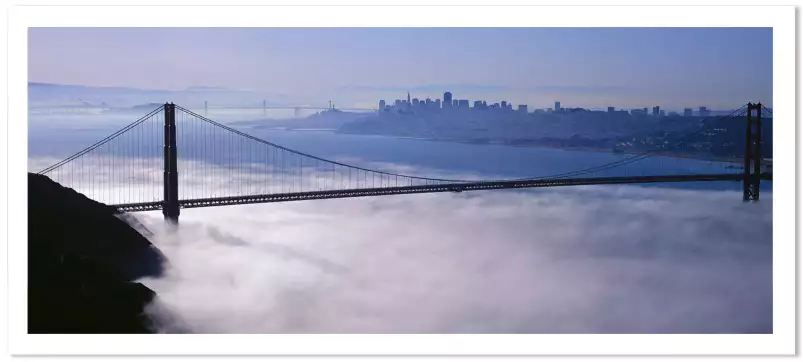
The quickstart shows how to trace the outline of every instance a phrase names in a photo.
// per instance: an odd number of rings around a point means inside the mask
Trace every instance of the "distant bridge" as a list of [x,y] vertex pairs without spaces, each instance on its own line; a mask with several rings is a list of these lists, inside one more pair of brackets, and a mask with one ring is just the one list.
[[279,106],[249,107],[227,106],[209,106],[205,109],[216,110],[214,109],[237,110],[314,110],[318,111],[325,110],[350,111],[365,112],[376,112],[378,109],[370,108],[354,108],[356,107],[345,108],[325,107],[319,106],[299,105],[301,106]]
[[[743,183],[743,200],[759,200],[760,181],[773,179],[771,172],[762,172],[761,137],[762,110],[769,112],[773,111],[759,104],[749,103],[723,117],[746,120],[746,146],[741,171],[723,166],[720,171],[707,174],[674,174],[606,176],[593,176],[656,156],[662,149],[651,150],[593,167],[557,174],[506,180],[466,180],[413,176],[354,166],[289,149],[221,124],[177,105],[167,103],[100,141],[40,172],[99,201],[108,203],[123,211],[162,210],[166,220],[177,222],[181,208],[189,208],[290,201],[422,193],[567,186],[673,182],[738,181]],[[678,143],[711,130],[698,129],[681,138]]]

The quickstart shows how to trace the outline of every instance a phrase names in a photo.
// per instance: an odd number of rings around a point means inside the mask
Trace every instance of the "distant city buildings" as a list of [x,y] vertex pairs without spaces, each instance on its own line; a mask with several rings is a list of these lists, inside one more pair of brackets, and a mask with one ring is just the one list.
[[[430,112],[463,112],[467,110],[474,111],[498,112],[517,117],[550,114],[560,114],[568,116],[579,113],[608,113],[615,117],[625,117],[629,116],[676,117],[681,116],[678,112],[662,110],[660,105],[649,108],[635,108],[628,110],[618,110],[613,106],[609,106],[605,109],[593,110],[581,108],[563,108],[560,101],[554,101],[554,108],[530,109],[527,104],[518,104],[514,110],[513,103],[503,100],[489,104],[484,100],[455,99],[451,92],[443,92],[443,100],[427,98],[423,99],[413,98],[408,91],[406,100],[395,99],[391,105],[384,100],[379,100],[379,109],[388,112],[423,114]],[[682,117],[693,117],[697,114],[701,117],[710,117],[711,111],[706,107],[701,105],[696,113],[692,108],[683,108]]]

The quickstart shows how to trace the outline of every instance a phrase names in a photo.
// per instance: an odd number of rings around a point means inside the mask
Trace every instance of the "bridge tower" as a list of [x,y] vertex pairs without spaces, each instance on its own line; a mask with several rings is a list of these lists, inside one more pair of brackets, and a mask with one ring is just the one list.
[[164,106],[164,186],[163,213],[165,220],[171,223],[177,224],[180,211],[179,205],[177,161],[176,134],[175,111],[175,105],[167,102]]
[[746,144],[744,160],[743,201],[759,201],[760,184],[762,169],[761,162],[762,158],[761,151],[762,146],[761,123],[761,113],[762,107],[761,103],[748,103],[747,107],[746,128]]

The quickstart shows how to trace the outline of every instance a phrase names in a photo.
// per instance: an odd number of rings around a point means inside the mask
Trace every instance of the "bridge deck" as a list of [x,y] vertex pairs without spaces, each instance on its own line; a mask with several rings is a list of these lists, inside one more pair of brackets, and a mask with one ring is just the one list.
[[[678,182],[714,181],[743,181],[743,174],[719,174],[697,175],[682,175],[625,177],[580,178],[543,179],[512,181],[494,181],[432,185],[358,189],[289,193],[269,194],[246,196],[195,199],[178,200],[181,208],[191,208],[293,201],[389,195],[443,192],[457,192],[479,190],[529,188],[567,186],[623,184]],[[124,212],[149,211],[162,209],[162,201],[111,205]],[[771,174],[763,174],[762,179],[771,180]]]

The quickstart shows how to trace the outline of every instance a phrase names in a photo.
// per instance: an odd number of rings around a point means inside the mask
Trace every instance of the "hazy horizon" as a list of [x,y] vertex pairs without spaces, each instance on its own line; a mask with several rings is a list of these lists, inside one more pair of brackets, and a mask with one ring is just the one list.
[[[772,28],[29,28],[29,82],[174,91],[198,87],[220,87],[293,102],[323,104],[329,101],[347,107],[375,107],[379,100],[405,99],[408,90],[413,97],[439,99],[448,90],[458,99],[504,101],[547,109],[557,100],[567,107],[602,108],[640,108],[658,105],[665,109],[697,108],[728,109],[754,100],[772,105]],[[741,44],[755,44],[756,49],[746,54]]]

